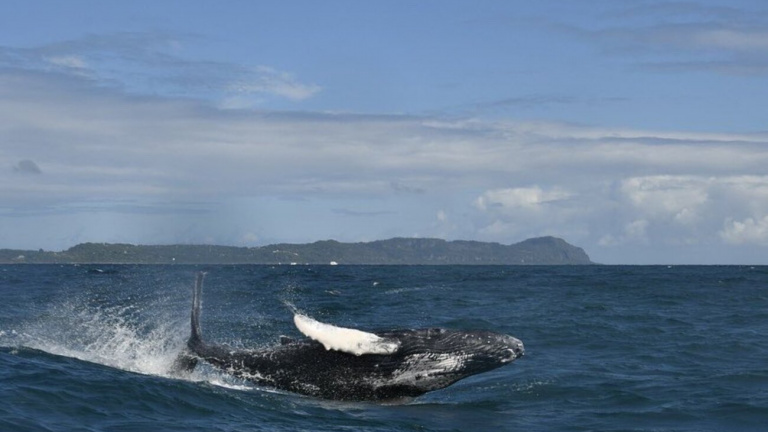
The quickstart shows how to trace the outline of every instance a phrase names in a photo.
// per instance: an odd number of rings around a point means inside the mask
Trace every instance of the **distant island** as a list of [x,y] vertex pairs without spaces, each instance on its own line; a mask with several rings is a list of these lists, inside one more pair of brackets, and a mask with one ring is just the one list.
[[0,264],[33,264],[56,263],[65,264],[86,263],[109,264],[358,264],[385,265],[576,265],[593,264],[584,250],[556,237],[538,237],[510,245],[473,241],[451,241],[429,238],[402,238],[356,243],[343,243],[332,240],[320,241],[308,244],[279,244],[257,247],[245,247],[202,245],[141,245],[98,243],[83,243],[61,252],[0,249]]

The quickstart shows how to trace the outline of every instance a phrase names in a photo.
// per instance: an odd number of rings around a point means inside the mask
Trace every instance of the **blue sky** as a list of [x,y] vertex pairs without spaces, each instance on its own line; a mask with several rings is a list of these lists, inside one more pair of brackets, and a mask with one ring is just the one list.
[[398,236],[512,242],[552,234],[584,248],[594,260],[606,263],[768,264],[768,6],[758,1],[573,1],[194,2],[5,1],[0,12],[0,248],[61,250],[85,241],[144,244],[203,243],[255,246],[278,242],[367,241]]

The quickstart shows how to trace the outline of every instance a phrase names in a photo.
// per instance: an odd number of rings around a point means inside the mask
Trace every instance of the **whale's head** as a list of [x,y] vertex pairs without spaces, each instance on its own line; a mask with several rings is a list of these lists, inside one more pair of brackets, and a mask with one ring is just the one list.
[[497,368],[509,363],[524,355],[524,346],[520,340],[511,336],[487,331],[462,331],[438,328],[399,331],[385,336],[399,341],[399,349],[395,355],[402,359],[392,377],[401,384],[414,386],[424,391],[429,391],[444,387],[463,378]]

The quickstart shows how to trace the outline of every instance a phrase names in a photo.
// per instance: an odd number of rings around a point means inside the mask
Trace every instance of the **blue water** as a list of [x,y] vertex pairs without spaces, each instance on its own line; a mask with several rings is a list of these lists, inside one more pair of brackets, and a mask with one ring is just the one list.
[[[471,430],[586,431],[763,431],[768,425],[768,267],[711,266],[649,267],[599,266],[570,267],[362,266],[102,266],[14,265],[0,268],[0,431],[455,431]],[[200,367],[189,376],[173,377],[168,368],[188,336],[190,297],[195,271],[207,270],[202,322],[205,339],[238,347],[270,346],[281,334],[296,336],[287,302],[321,321],[357,328],[416,327],[438,326],[465,329],[485,329],[514,335],[525,342],[527,356],[511,364],[402,404],[348,403],[320,400],[253,386],[208,367]]]

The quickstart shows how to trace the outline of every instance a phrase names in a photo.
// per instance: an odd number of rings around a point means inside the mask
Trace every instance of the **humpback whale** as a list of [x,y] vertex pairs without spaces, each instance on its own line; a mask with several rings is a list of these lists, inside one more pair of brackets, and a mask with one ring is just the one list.
[[202,360],[223,371],[261,386],[327,399],[358,401],[383,401],[415,397],[450,385],[466,377],[491,370],[510,363],[525,354],[522,341],[511,336],[485,331],[462,331],[440,328],[388,330],[369,332],[326,324],[295,312],[294,323],[307,338],[301,339],[282,338],[281,343],[273,347],[249,350],[235,350],[226,346],[207,343],[203,339],[200,324],[202,288],[205,273],[199,272],[194,285],[191,317],[191,333],[184,351],[175,362],[175,368],[191,370]]

